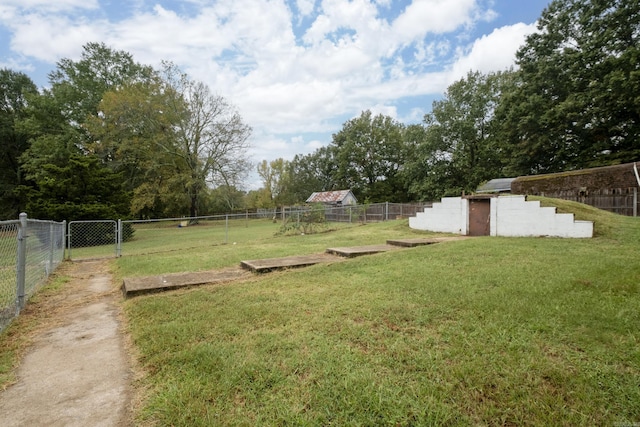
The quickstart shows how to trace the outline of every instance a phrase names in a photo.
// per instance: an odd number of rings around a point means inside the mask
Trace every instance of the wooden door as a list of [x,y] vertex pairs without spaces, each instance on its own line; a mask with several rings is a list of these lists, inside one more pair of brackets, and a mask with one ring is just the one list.
[[490,199],[469,199],[469,236],[486,236],[490,235]]

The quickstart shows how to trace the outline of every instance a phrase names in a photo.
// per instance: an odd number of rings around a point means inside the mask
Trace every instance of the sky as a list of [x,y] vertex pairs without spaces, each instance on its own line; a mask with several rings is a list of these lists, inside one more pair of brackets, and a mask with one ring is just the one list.
[[[196,80],[206,83],[214,93],[221,95],[233,104],[252,130],[250,155],[254,162],[279,158],[290,160],[297,154],[307,154],[331,142],[332,134],[339,132],[345,122],[367,110],[392,117],[405,124],[420,123],[434,101],[441,99],[448,86],[472,71],[490,72],[504,70],[515,65],[515,54],[527,36],[536,30],[536,21],[551,0],[146,0],[0,0],[0,67],[24,72],[40,87],[48,87],[48,75],[62,58],[79,59],[84,45],[90,42],[102,42],[114,49],[128,51],[137,62],[158,67],[163,60],[171,61]],[[261,184],[251,177],[248,188],[258,188]]]

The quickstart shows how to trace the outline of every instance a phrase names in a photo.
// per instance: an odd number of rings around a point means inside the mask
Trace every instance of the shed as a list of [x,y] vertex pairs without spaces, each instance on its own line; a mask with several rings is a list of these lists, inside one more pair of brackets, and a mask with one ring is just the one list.
[[351,190],[338,190],[336,191],[315,192],[305,201],[308,203],[320,203],[330,205],[353,205],[357,204],[357,200],[353,194]]

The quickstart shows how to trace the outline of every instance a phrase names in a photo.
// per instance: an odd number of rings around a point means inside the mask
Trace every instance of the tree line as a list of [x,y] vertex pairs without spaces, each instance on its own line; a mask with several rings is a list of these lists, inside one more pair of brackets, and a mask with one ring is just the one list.
[[333,135],[331,143],[308,155],[298,155],[292,160],[264,161],[257,167],[265,186],[253,195],[256,202],[265,206],[291,203],[302,200],[312,192],[351,188],[359,200],[372,202],[391,201],[437,200],[441,197],[473,192],[483,182],[495,178],[557,172],[640,160],[640,8],[638,0],[554,0],[543,12],[538,22],[537,32],[529,36],[516,55],[516,69],[493,73],[470,72],[462,79],[449,86],[441,100],[435,101],[421,124],[405,125],[391,118],[366,111],[345,123],[340,131]]
[[90,43],[84,46],[81,60],[62,59],[49,75],[50,87],[40,90],[25,74],[6,69],[0,70],[0,137],[4,148],[0,168],[0,217],[15,218],[20,211],[27,211],[31,217],[57,220],[198,215],[211,197],[211,188],[239,186],[251,167],[247,153],[251,127],[244,122],[234,106],[221,96],[213,94],[205,84],[193,80],[171,63],[164,63],[159,70],[135,62],[129,53],[112,49],[101,43]]
[[159,70],[136,63],[128,53],[113,50],[101,44],[88,44],[80,61],[62,60],[50,75],[50,88],[40,91],[25,74],[0,69],[0,136],[4,149],[0,167],[0,216],[13,219],[21,209],[36,218],[66,219],[178,216],[303,203],[312,192],[350,188],[362,202],[433,200],[475,190],[480,183],[493,178],[547,173],[640,160],[640,0],[553,0],[542,13],[536,30],[516,53],[516,69],[493,73],[471,72],[448,87],[442,99],[435,101],[422,123],[406,125],[386,115],[374,115],[368,110],[343,124],[329,144],[307,155],[261,162],[256,166],[264,187],[247,193],[240,190],[244,176],[253,168],[246,155],[251,130],[229,102],[167,63]]

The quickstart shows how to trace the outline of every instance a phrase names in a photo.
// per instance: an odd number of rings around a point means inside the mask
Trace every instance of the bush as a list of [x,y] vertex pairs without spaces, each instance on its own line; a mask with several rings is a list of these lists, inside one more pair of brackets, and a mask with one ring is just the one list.
[[321,204],[315,204],[310,207],[310,209],[298,213],[296,217],[287,217],[280,229],[275,235],[298,234],[312,234],[327,230],[328,225],[325,214],[325,207]]

